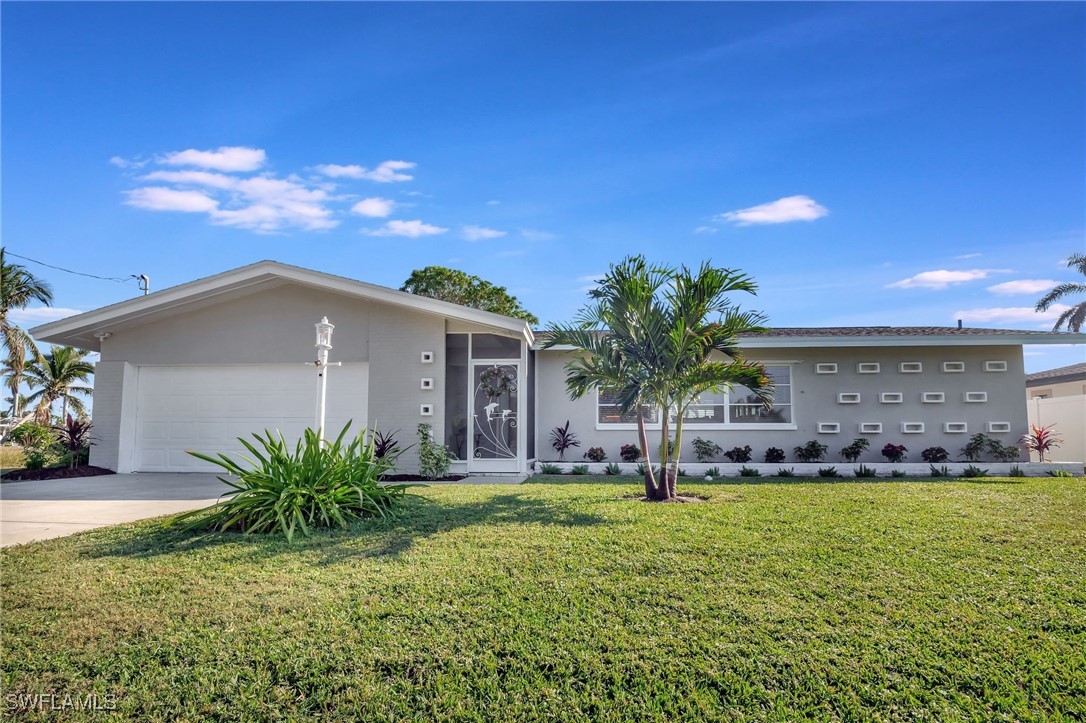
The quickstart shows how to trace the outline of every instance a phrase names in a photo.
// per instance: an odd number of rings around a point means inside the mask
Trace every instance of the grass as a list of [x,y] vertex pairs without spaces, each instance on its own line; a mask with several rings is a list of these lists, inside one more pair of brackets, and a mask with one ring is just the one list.
[[373,520],[287,544],[280,538],[180,534],[154,520],[3,551],[3,686],[5,693],[113,694],[120,717],[143,720],[254,719],[629,720],[1017,720],[1086,718],[1086,479],[987,479],[974,481],[736,480],[726,484],[683,480],[680,491],[707,499],[703,504],[654,505],[634,501],[641,489],[628,478],[563,477],[510,486],[436,486],[421,491],[402,521]]
[[25,458],[23,448],[19,446],[7,445],[0,445],[0,469],[10,470],[23,468],[25,462]]

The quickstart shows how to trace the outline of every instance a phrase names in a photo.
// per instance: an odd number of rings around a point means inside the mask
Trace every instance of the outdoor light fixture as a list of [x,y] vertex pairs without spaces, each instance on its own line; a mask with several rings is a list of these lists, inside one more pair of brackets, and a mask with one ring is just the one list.
[[310,363],[316,366],[318,374],[318,384],[317,405],[315,422],[319,439],[323,440],[326,412],[327,368],[331,366],[341,366],[340,362],[332,363],[328,362],[328,353],[332,346],[331,341],[334,325],[329,322],[327,317],[323,317],[321,321],[315,324],[316,332],[316,347],[318,351],[317,361]]
[[316,349],[324,351],[324,359],[326,362],[327,356],[327,350],[331,350],[332,346],[331,341],[334,325],[329,322],[327,317],[323,317],[320,323],[315,324],[316,332]]

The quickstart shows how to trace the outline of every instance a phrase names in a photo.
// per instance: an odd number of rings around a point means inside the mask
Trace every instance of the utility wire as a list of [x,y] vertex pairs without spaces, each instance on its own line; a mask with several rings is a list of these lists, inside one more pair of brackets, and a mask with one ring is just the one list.
[[35,263],[50,268],[72,274],[102,280],[111,281],[119,283],[128,283],[139,277],[133,276],[128,278],[110,277],[105,277],[87,273],[75,271],[43,262],[11,252],[5,249],[4,254]]

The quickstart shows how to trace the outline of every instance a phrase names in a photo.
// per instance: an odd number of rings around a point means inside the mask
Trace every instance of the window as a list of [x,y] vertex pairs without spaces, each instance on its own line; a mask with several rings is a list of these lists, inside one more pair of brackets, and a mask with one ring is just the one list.
[[[620,424],[637,425],[637,413],[632,410],[624,414],[619,406],[616,392],[603,390],[598,390],[597,397],[597,420],[599,424]],[[656,425],[660,423],[659,409],[648,405],[643,405],[642,412],[646,424]]]
[[882,433],[882,423],[868,422],[863,422],[859,424],[859,432],[864,433],[873,434]]
[[817,426],[818,433],[823,434],[836,434],[840,432],[840,423],[819,422]]
[[857,364],[857,373],[864,374],[875,374],[880,373],[880,364],[876,362],[861,362]]
[[984,361],[984,372],[1007,372],[1007,361]]
[[944,425],[944,433],[966,433],[968,429],[967,423],[963,422],[946,422]]
[[922,373],[922,362],[910,361],[908,362],[899,362],[899,373]]
[[941,392],[922,392],[922,403],[945,403],[945,393]]
[[835,363],[817,363],[815,367],[816,374],[834,374],[838,373],[838,365]]
[[837,402],[840,404],[859,404],[861,401],[861,394],[854,392],[843,392],[837,394]]
[[965,370],[965,363],[961,361],[946,361],[942,363],[942,371],[945,373],[963,373]]

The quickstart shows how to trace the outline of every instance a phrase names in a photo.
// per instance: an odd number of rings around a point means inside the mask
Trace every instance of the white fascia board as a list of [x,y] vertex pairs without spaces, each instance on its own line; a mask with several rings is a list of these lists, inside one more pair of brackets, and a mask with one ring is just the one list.
[[938,346],[1013,346],[1047,344],[1086,344],[1086,334],[1059,335],[1055,334],[1037,335],[947,336],[881,336],[859,337],[771,337],[755,339],[740,339],[739,346],[745,348],[770,348],[791,347],[800,348],[823,347],[875,347]]
[[412,308],[422,312],[466,321],[518,333],[531,345],[535,340],[526,321],[358,281],[271,261],[262,261],[254,264],[166,289],[32,328],[30,332],[37,340],[49,342],[76,334],[85,334],[94,330],[106,330],[110,323],[124,323],[189,303],[277,278],[393,305]]

